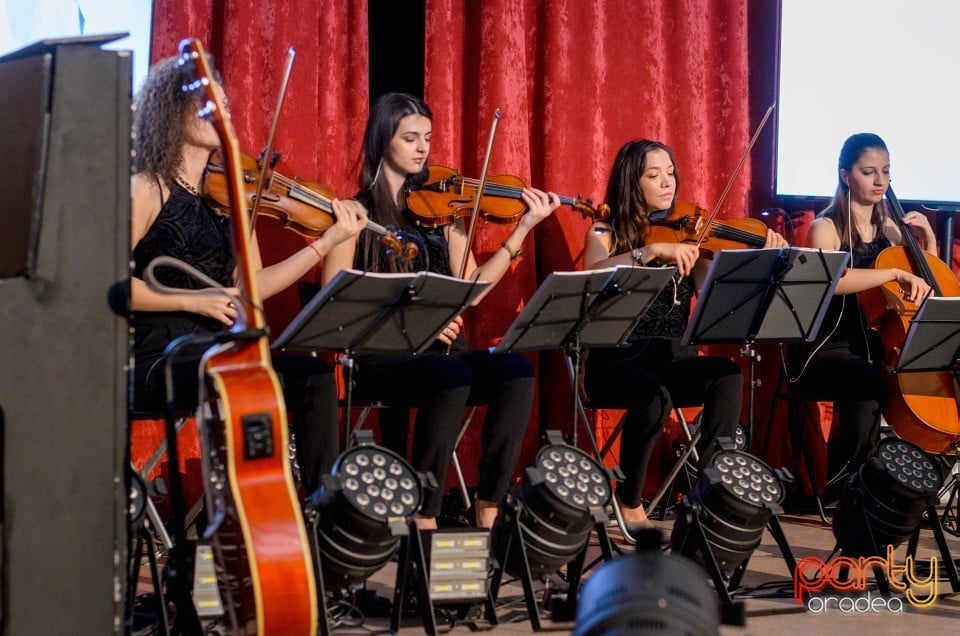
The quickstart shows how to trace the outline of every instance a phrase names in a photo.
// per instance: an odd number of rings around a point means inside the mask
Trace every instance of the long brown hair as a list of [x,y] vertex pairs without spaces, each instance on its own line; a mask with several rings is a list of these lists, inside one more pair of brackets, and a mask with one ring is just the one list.
[[[358,184],[361,189],[363,202],[367,205],[371,220],[409,235],[412,230],[412,223],[403,212],[397,192],[391,191],[386,179],[381,176],[382,164],[390,143],[402,119],[408,115],[418,114],[432,120],[432,112],[420,98],[404,93],[394,92],[385,94],[378,98],[371,109],[364,133],[360,175]],[[369,231],[360,234],[358,253],[363,267],[372,267],[377,271],[396,271],[404,265],[395,258],[389,258],[376,239]],[[427,167],[423,166],[423,174],[409,176],[408,181],[425,178]]]
[[626,252],[644,243],[649,227],[648,209],[638,182],[646,167],[646,157],[649,152],[660,150],[666,152],[674,166],[674,177],[679,190],[680,180],[672,150],[663,143],[646,139],[629,141],[620,150],[614,160],[606,190],[606,201],[611,211],[611,222],[614,231],[610,256]]
[[[854,165],[867,150],[874,149],[889,152],[882,138],[872,133],[857,133],[847,138],[842,146],[838,161],[838,187],[829,205],[818,216],[830,219],[834,224],[842,245],[846,243],[848,239],[850,212],[849,204],[850,188],[839,174],[840,170],[850,173]],[[886,211],[885,202],[882,200],[874,204],[871,216],[871,223],[876,231],[876,236],[883,234]],[[854,251],[862,249],[864,243],[858,232],[853,232],[853,245],[847,246]]]

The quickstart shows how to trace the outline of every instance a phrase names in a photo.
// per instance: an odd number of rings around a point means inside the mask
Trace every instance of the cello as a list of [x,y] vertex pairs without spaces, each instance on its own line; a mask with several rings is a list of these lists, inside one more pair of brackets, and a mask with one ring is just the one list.
[[182,89],[198,91],[203,107],[199,115],[212,121],[222,145],[228,179],[233,249],[243,295],[235,300],[239,312],[228,340],[209,349],[200,361],[203,375],[198,413],[203,457],[205,496],[209,521],[205,536],[211,540],[230,633],[248,635],[316,635],[319,614],[312,558],[289,464],[286,411],[278,377],[272,368],[265,323],[250,257],[250,226],[242,178],[239,145],[202,44],[195,38],[180,42],[180,64],[190,70],[192,83]]
[[[917,305],[907,299],[895,281],[857,294],[868,325],[880,335],[887,353],[883,371],[887,386],[887,397],[884,416],[900,437],[916,444],[928,452],[940,454],[955,452],[960,440],[960,417],[958,413],[958,387],[956,375],[951,371],[897,373],[893,371],[899,358],[909,325],[918,309]],[[942,297],[960,296],[960,284],[951,269],[935,256],[923,250],[912,230],[903,220],[905,214],[892,189],[888,188],[886,194],[891,215],[901,230],[903,245],[889,247],[880,252],[874,264],[877,269],[896,268],[908,271],[924,279],[931,287],[931,295]]]

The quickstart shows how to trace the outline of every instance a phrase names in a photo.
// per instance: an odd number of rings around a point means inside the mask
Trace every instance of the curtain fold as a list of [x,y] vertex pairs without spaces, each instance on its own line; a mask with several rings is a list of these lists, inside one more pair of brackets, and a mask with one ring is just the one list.
[[[213,55],[229,97],[233,122],[243,152],[255,156],[264,148],[270,132],[289,48],[293,47],[296,53],[273,147],[282,156],[276,170],[287,177],[299,177],[331,189],[339,198],[348,198],[356,192],[356,175],[364,125],[369,110],[367,0],[305,0],[271,3],[254,0],[154,0],[153,60],[176,54],[180,39],[198,36]],[[264,264],[275,263],[303,247],[305,238],[281,228],[276,221],[259,218],[256,227]],[[301,308],[296,284],[265,302],[273,334],[277,336]],[[303,278],[307,282],[319,282],[319,269]]]
[[[483,0],[426,0],[425,51],[425,99],[434,111],[432,162],[460,169],[467,177],[478,177],[495,108],[502,116],[490,163],[490,174],[514,174],[534,187],[603,202],[606,179],[616,151],[629,139],[645,137],[661,140],[674,148],[681,178],[679,198],[712,210],[748,141],[758,113],[751,120],[747,0],[712,2],[705,0]],[[352,196],[369,98],[367,0],[305,0],[276,3],[246,0],[155,0],[154,58],[173,54],[181,37],[198,36],[215,56],[232,103],[234,122],[244,151],[255,156],[266,142],[288,46],[295,46],[297,53],[275,145],[284,156],[278,168],[286,176],[298,176],[327,185],[340,197]],[[502,335],[539,283],[551,271],[580,269],[584,234],[590,222],[564,206],[527,238],[522,256],[478,309],[467,314],[471,344],[486,347]],[[538,353],[539,409],[529,427],[521,466],[533,454],[539,429],[566,427],[572,422],[570,385],[560,352]],[[264,261],[276,262],[303,245],[303,239],[265,219],[257,224]],[[733,184],[720,217],[748,216],[751,169],[749,161]],[[266,303],[273,334],[278,334],[300,307],[295,288]],[[474,250],[482,262],[497,249],[513,227],[480,222]],[[469,480],[474,479],[478,427],[471,427],[461,457]],[[613,427],[617,414],[600,412],[599,422]],[[319,281],[319,270],[304,278]],[[407,35],[396,33],[398,47]]]
[[[502,116],[490,163],[490,172],[515,174],[532,186],[570,196],[580,194],[602,202],[608,173],[618,148],[629,139],[645,137],[663,141],[674,149],[682,182],[678,197],[712,210],[750,137],[747,0],[725,2],[636,0],[628,2],[561,0],[491,0],[472,4],[454,0],[426,0],[425,99],[434,111],[433,162],[461,168],[467,176],[478,177],[493,110],[500,108]],[[582,268],[583,239],[590,222],[563,206],[528,238],[523,257],[468,319],[472,344],[483,347],[500,337],[544,277],[552,271]],[[539,427],[561,428],[572,423],[569,379],[559,351],[539,355]],[[723,218],[745,216],[751,171],[748,162],[735,182],[719,215]],[[487,223],[479,225],[474,249],[481,261],[497,249],[512,229]],[[536,443],[537,426],[530,425],[524,453],[528,457]],[[617,417],[601,413],[600,420],[614,425]]]

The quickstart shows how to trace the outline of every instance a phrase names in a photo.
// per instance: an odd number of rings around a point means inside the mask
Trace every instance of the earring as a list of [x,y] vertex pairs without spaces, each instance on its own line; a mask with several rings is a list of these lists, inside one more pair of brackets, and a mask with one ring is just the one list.
[[379,162],[378,161],[378,166],[375,175],[373,179],[368,187],[368,190],[372,188],[376,183],[381,173],[383,160],[382,156]]

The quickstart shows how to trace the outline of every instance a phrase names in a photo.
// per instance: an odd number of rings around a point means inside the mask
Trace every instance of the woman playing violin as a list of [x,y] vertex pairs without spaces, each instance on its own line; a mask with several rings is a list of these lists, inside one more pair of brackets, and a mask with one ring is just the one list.
[[[641,501],[644,478],[655,443],[675,404],[682,406],[704,405],[700,439],[697,446],[701,464],[714,452],[716,438],[734,435],[741,410],[743,380],[739,367],[727,357],[698,356],[695,348],[679,343],[687,325],[693,295],[706,272],[707,262],[694,244],[646,241],[652,218],[668,216],[674,204],[680,180],[672,151],[662,143],[643,139],[629,142],[618,151],[606,189],[606,200],[611,212],[610,222],[595,222],[586,234],[584,269],[594,269],[618,265],[675,265],[679,276],[660,293],[629,339],[628,347],[591,350],[586,360],[584,387],[593,403],[627,410],[621,438],[621,465],[627,479],[617,486],[617,495],[626,524],[631,528],[651,525]],[[786,245],[781,236],[768,230],[765,245],[772,247]]]
[[[135,171],[131,184],[132,205],[131,236],[134,264],[131,292],[134,333],[134,405],[137,410],[163,412],[165,403],[163,351],[170,342],[181,335],[226,330],[238,316],[229,295],[238,294],[228,218],[215,213],[199,193],[208,158],[221,144],[212,124],[198,118],[199,100],[181,88],[190,78],[172,56],[155,64],[137,97],[135,116]],[[273,362],[282,379],[288,408],[292,411],[302,477],[308,492],[316,486],[319,476],[329,470],[338,451],[338,419],[336,387],[329,366],[315,358],[278,354]],[[262,266],[255,236],[251,256],[262,296],[266,298],[289,286],[316,265],[339,242],[355,237],[365,223],[364,211],[357,204],[334,202],[336,221],[323,236],[286,259],[268,267]],[[205,347],[179,354],[174,368],[176,404],[185,411],[195,407],[198,397],[197,363]],[[159,293],[148,287],[143,278],[148,263],[159,255],[169,255],[190,264],[226,288],[226,294],[178,270],[166,267],[155,270],[158,281],[168,286],[183,289],[184,293]]]
[[[482,450],[476,507],[478,524],[490,528],[497,514],[497,502],[510,483],[532,406],[534,386],[533,370],[529,362],[520,354],[493,355],[485,351],[466,351],[461,336],[462,322],[459,318],[442,330],[433,352],[419,355],[371,355],[358,360],[356,396],[378,399],[396,408],[381,414],[382,441],[405,455],[409,407],[418,407],[414,430],[413,465],[419,470],[429,470],[443,484],[467,403],[489,403],[482,433]],[[521,193],[528,210],[506,242],[480,267],[467,247],[465,228],[460,220],[429,230],[414,224],[405,206],[405,185],[425,175],[432,136],[432,113],[423,101],[411,95],[392,93],[381,96],[372,108],[364,136],[359,199],[368,209],[371,220],[400,230],[420,243],[420,255],[409,264],[382,256],[366,235],[341,243],[330,252],[323,267],[323,282],[331,280],[341,269],[352,267],[382,271],[424,270],[456,276],[463,258],[467,259],[466,277],[496,283],[520,254],[525,236],[560,205],[557,195],[528,188]],[[427,493],[419,522],[422,527],[436,527],[435,517],[440,511],[442,491]],[[453,355],[440,352],[452,345]]]
[[[895,281],[904,291],[904,297],[918,304],[930,293],[930,285],[921,277],[900,269],[873,269],[872,264],[883,249],[904,242],[900,230],[889,215],[883,198],[890,184],[890,157],[884,141],[873,133],[859,133],[848,138],[841,149],[838,164],[838,186],[833,199],[812,224],[808,236],[809,247],[852,252],[852,265],[837,283],[836,292],[815,341],[817,345],[802,359],[794,360],[801,365],[797,389],[805,397],[835,402],[840,422],[831,431],[828,443],[828,495],[835,495],[843,477],[861,465],[866,454],[879,439],[880,417],[886,391],[881,371],[875,364],[884,361],[882,346],[876,334],[867,328],[856,294]],[[927,217],[917,212],[909,212],[903,219],[923,241],[925,250],[936,256],[936,239]]]

